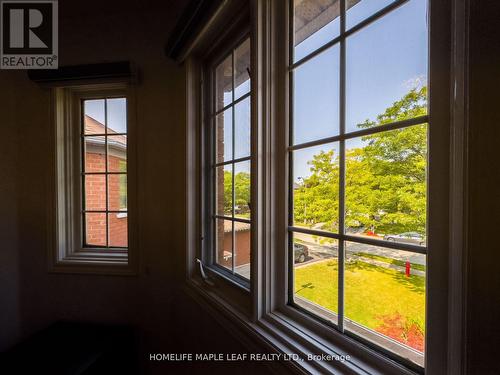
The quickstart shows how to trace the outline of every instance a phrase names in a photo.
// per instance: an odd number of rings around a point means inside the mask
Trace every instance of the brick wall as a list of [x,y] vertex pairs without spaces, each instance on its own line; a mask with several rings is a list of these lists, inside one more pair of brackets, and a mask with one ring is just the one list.
[[[85,178],[85,198],[87,210],[106,210],[106,179],[104,175],[87,175]],[[106,214],[102,213],[88,213],[86,219],[86,243],[89,245],[106,246]],[[128,226],[128,219],[125,214],[109,213],[109,246],[124,247],[128,246],[127,230]],[[108,175],[109,210],[120,210],[121,206],[120,201],[120,178],[124,178],[119,175]],[[101,172],[105,170],[105,154],[96,152],[87,152],[85,160],[86,172]],[[109,155],[109,171],[119,171],[123,163],[122,159],[116,156]]]
[[[250,246],[251,234],[250,230],[243,230],[235,232],[235,267],[250,263]],[[227,257],[227,259],[224,259],[224,254],[231,254],[232,250],[232,243],[231,232],[225,232],[223,238],[223,246],[219,248],[218,254],[219,264],[229,268],[232,266],[232,261],[231,257]]]

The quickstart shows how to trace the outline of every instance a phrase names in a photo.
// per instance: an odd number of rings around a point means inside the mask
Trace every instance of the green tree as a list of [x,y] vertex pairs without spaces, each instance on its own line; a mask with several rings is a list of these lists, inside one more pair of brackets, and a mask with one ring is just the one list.
[[[234,184],[235,206],[239,208],[237,213],[241,214],[245,214],[249,212],[250,194],[250,182],[251,184],[250,175],[248,172],[237,172],[234,177]],[[232,173],[229,171],[224,171],[224,212],[229,215],[232,211]]]
[[[346,214],[345,218],[347,227],[361,227],[381,233],[414,231],[425,234],[426,212],[426,171],[427,149],[427,126],[423,124],[362,137],[363,147],[350,148],[346,152],[346,173],[345,196]],[[339,161],[338,156],[331,151],[318,153],[310,162],[311,176],[301,181],[294,191],[294,212],[295,220],[310,225],[324,223],[323,229],[336,230],[338,226],[338,207]],[[374,121],[367,121],[357,126],[363,129],[416,117],[426,114],[427,88],[413,89],[400,100],[396,102]]]

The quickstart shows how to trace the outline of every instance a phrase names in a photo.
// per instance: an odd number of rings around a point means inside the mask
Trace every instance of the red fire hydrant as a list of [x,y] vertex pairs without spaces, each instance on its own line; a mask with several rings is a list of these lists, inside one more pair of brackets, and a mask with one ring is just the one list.
[[411,265],[409,261],[406,261],[406,265],[405,270],[406,277],[410,277]]

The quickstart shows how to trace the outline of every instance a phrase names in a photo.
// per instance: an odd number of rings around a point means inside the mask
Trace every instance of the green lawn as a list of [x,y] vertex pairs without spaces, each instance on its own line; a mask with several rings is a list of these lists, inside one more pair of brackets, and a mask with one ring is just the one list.
[[[401,318],[404,325],[408,323],[417,327],[423,333],[425,325],[425,277],[412,275],[408,279],[404,273],[371,264],[358,260],[353,262],[346,263],[345,274],[345,311],[346,317],[369,328],[382,332],[382,326],[394,321],[396,316]],[[332,311],[337,312],[337,288],[338,282],[337,259],[314,263],[308,266],[296,268],[295,273],[295,283],[296,293],[301,296]]]

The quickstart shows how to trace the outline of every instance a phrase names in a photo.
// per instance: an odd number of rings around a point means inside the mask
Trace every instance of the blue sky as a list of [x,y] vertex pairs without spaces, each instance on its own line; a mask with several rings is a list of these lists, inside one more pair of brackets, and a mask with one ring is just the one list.
[[[118,133],[127,133],[126,122],[126,98],[115,98],[113,99],[107,99],[107,124],[108,128]],[[105,120],[104,99],[98,100],[85,100],[85,114],[104,124]]]
[[[387,108],[402,97],[412,88],[426,84],[428,67],[427,44],[427,0],[411,0],[377,21],[348,37],[346,43],[346,132],[358,130],[357,125],[368,119],[373,120]],[[297,68],[294,74],[294,144],[297,144],[339,134],[339,46],[335,45]],[[338,20],[334,20],[294,48],[296,60],[306,55],[338,35]],[[362,0],[347,12],[347,24],[348,28],[392,2],[391,0]],[[304,177],[310,174],[307,161],[322,148],[317,147],[313,150],[304,150],[295,156],[295,181],[298,176]],[[353,147],[363,144],[359,141],[350,141],[349,146]]]

